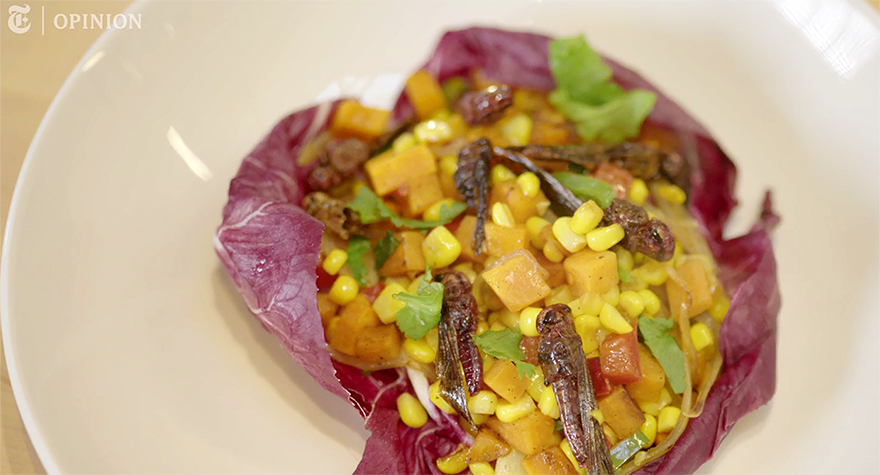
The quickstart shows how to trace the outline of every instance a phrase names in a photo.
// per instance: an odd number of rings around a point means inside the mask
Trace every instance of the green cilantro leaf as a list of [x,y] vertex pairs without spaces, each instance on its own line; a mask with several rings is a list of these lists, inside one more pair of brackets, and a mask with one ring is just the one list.
[[443,301],[444,287],[442,283],[433,282],[430,270],[428,270],[419,284],[416,296],[405,291],[393,295],[394,299],[405,303],[407,305],[397,313],[397,326],[407,337],[416,340],[420,339],[439,323]]
[[628,271],[620,267],[618,267],[618,272],[620,281],[627,283],[633,282],[633,277],[630,271]]
[[517,329],[512,330],[506,328],[502,330],[490,330],[474,337],[475,344],[486,354],[499,358],[505,358],[511,360],[516,366],[521,375],[534,376],[535,372],[535,366],[529,363],[525,362],[525,355],[519,346],[522,340],[523,334]]
[[355,235],[350,240],[347,249],[348,258],[347,265],[352,272],[353,276],[361,287],[367,287],[368,283],[364,280],[367,274],[366,266],[364,260],[364,255],[371,249],[371,241],[366,237]]
[[378,241],[374,251],[375,264],[377,269],[381,268],[382,266],[393,253],[401,242],[389,231],[386,231],[385,236]]
[[428,229],[447,224],[464,211],[468,207],[463,203],[457,202],[450,206],[442,205],[440,213],[442,219],[435,221],[427,221],[402,218],[396,214],[371,190],[367,187],[362,187],[355,198],[347,207],[358,213],[361,222],[365,224],[371,224],[385,220],[390,220],[394,226],[416,229]]
[[645,343],[662,367],[673,390],[677,394],[682,394],[686,388],[685,358],[682,351],[671,334],[674,324],[673,319],[659,318],[649,318],[641,315],[638,319],[638,329]]

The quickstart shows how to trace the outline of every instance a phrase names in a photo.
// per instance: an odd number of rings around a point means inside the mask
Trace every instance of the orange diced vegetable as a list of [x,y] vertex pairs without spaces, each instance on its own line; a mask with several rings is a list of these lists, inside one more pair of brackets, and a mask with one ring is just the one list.
[[549,275],[547,279],[547,285],[553,288],[559,287],[566,284],[566,275],[563,262],[553,262],[546,258],[543,254],[540,252],[534,255],[539,264],[548,271]]
[[335,136],[341,138],[356,138],[364,140],[376,139],[384,133],[389,120],[391,112],[364,106],[355,101],[348,100],[342,102],[336,110],[329,131]]
[[509,444],[505,442],[492,430],[484,427],[480,429],[474,439],[474,443],[470,448],[468,452],[468,463],[491,462],[509,453],[511,449]]
[[425,259],[421,248],[424,237],[419,231],[404,231],[398,237],[400,243],[393,253],[389,257],[379,270],[379,274],[384,277],[405,276],[412,278],[416,275],[425,271],[426,267]]
[[487,223],[485,227],[485,234],[488,254],[493,256],[500,257],[518,249],[528,249],[530,241],[528,231],[524,226],[520,225],[510,228],[497,225],[493,223]]
[[600,346],[600,353],[601,369],[604,376],[613,384],[624,384],[637,382],[642,379],[640,364],[637,330],[622,334],[610,334],[605,337]]
[[361,328],[380,325],[381,322],[373,309],[370,301],[363,293],[359,293],[351,302],[345,305],[339,313],[340,318],[344,321],[351,321],[354,327]]
[[619,439],[623,439],[633,434],[635,431],[640,429],[645,420],[644,414],[639,407],[626,392],[622,386],[616,386],[609,395],[598,400],[598,406],[602,413],[606,424],[610,426]]
[[623,199],[627,197],[629,190],[632,185],[634,178],[629,171],[621,167],[606,162],[602,162],[593,173],[593,177],[604,181],[610,185],[614,191],[617,198]]
[[540,190],[535,196],[529,197],[524,194],[515,180],[505,180],[492,186],[490,197],[490,205],[498,202],[507,204],[517,224],[524,224],[529,217],[537,215],[537,205],[542,202],[548,202],[546,195]]
[[338,318],[331,319],[326,330],[326,337],[329,345],[333,348],[342,353],[353,356],[356,354],[356,347],[358,336],[365,328],[379,326],[381,322],[373,310],[369,300],[360,293],[353,300],[342,308]]
[[659,401],[661,391],[665,385],[666,381],[665,373],[657,360],[648,348],[643,344],[639,344],[639,364],[641,369],[642,379],[636,382],[625,385],[626,391],[636,403],[654,403]]
[[496,393],[503,398],[512,403],[517,402],[523,395],[531,383],[530,379],[520,376],[519,372],[514,363],[507,359],[499,359],[492,364],[483,376],[483,382]]
[[705,268],[699,260],[693,259],[676,266],[675,270],[688,286],[689,294],[677,283],[671,278],[666,280],[666,286],[670,307],[670,311],[673,315],[680,316],[682,305],[687,306],[688,317],[692,317],[709,309],[712,305],[712,298]]
[[482,277],[509,310],[516,312],[548,296],[552,290],[546,283],[547,271],[540,266],[529,250],[513,251],[497,262],[496,266],[483,272]]
[[523,417],[511,422],[503,422],[493,416],[488,419],[485,424],[515,449],[527,455],[535,454],[546,448],[554,433],[556,424],[555,420],[536,410]]
[[358,333],[355,350],[355,355],[365,362],[376,364],[387,362],[396,359],[400,352],[402,344],[401,336],[396,326],[392,324],[364,328]]
[[398,154],[391,150],[372,158],[365,163],[364,167],[373,184],[373,188],[378,196],[384,196],[394,191],[416,177],[436,173],[437,168],[434,155],[426,145],[422,144],[409,148]]
[[414,108],[419,119],[424,120],[429,119],[437,113],[446,108],[446,104],[442,89],[440,85],[434,77],[428,72],[423,70],[419,70],[414,73],[406,80],[405,91],[407,96]]
[[486,244],[484,240],[482,252],[479,257],[475,257],[473,246],[472,247],[474,229],[476,225],[477,217],[470,215],[465,215],[462,219],[458,227],[454,233],[454,235],[462,247],[460,258],[475,262],[483,262],[487,259]]
[[423,176],[411,178],[405,186],[407,189],[407,206],[409,215],[415,217],[419,216],[429,207],[444,198],[439,179],[436,173],[431,173]]
[[319,292],[317,295],[317,303],[319,312],[321,316],[323,326],[326,327],[330,320],[336,315],[339,305],[331,301],[328,294],[324,292]]
[[522,467],[528,475],[544,475],[548,474],[571,475],[578,475],[578,472],[566,456],[559,446],[554,445],[540,452],[527,456],[521,463]]
[[596,252],[589,249],[584,249],[567,257],[563,263],[568,284],[573,294],[578,297],[586,293],[601,294],[606,293],[619,284],[619,278],[616,254],[611,251]]

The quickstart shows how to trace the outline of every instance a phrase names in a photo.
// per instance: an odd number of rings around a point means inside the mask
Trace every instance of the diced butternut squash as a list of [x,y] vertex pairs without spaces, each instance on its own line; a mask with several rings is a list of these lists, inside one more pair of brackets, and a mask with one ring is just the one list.
[[639,356],[642,379],[639,381],[625,385],[626,391],[637,404],[648,403],[655,403],[659,401],[661,391],[665,385],[666,381],[665,373],[657,360],[648,348],[643,344],[639,344]]
[[490,205],[498,202],[507,204],[517,224],[524,224],[528,218],[539,214],[537,208],[538,204],[542,202],[549,202],[545,194],[540,190],[535,196],[529,197],[525,195],[515,180],[507,180],[493,184],[490,196]]
[[602,340],[600,350],[600,360],[602,373],[611,383],[618,384],[634,383],[642,379],[642,375],[640,365],[637,329],[623,334],[609,334]]
[[319,292],[317,295],[317,303],[319,312],[321,316],[323,326],[326,327],[331,319],[336,315],[339,305],[332,301],[330,299],[328,294],[324,292]]
[[555,445],[540,452],[527,456],[521,463],[522,467],[528,475],[545,475],[549,474],[570,475],[578,475],[578,472],[566,456],[559,446]]
[[530,379],[525,377],[521,377],[514,363],[507,359],[499,359],[487,369],[483,377],[483,382],[500,396],[510,402],[515,403],[521,398],[531,383]]
[[520,249],[527,250],[530,242],[528,231],[524,225],[518,225],[512,228],[497,225],[493,223],[487,223],[485,227],[485,237],[487,246],[488,254],[497,257],[501,257],[513,251]]
[[529,250],[515,251],[500,259],[496,266],[483,272],[482,277],[509,310],[516,312],[548,296],[551,291],[545,280],[547,276],[547,271],[541,268]]
[[617,198],[625,199],[634,180],[633,176],[628,170],[613,164],[606,162],[602,162],[593,173],[593,177],[604,181],[610,185],[614,191]]
[[371,302],[363,293],[359,293],[351,302],[345,305],[339,313],[341,319],[353,322],[353,326],[362,328],[372,326],[379,326],[381,322],[375,312],[373,311]]
[[355,352],[356,356],[366,362],[376,364],[388,362],[397,358],[400,352],[402,344],[401,336],[396,326],[391,324],[363,328],[358,334],[356,343]]
[[525,416],[512,422],[506,423],[499,420],[494,416],[489,418],[485,424],[516,450],[527,455],[535,454],[547,447],[554,433],[556,424],[555,420],[536,410]]
[[539,264],[548,271],[549,275],[546,281],[551,288],[559,287],[566,284],[566,274],[564,270],[563,262],[553,262],[546,258],[542,252],[534,253],[534,256]]
[[393,253],[389,257],[379,270],[379,274],[384,277],[405,276],[412,278],[416,275],[425,271],[426,267],[425,259],[422,250],[422,244],[424,237],[419,231],[403,231],[399,237],[400,243]]
[[364,165],[365,169],[373,184],[373,188],[378,196],[384,196],[394,191],[414,178],[436,173],[437,167],[434,155],[426,145],[422,144],[407,149],[400,153],[396,153],[392,150],[388,151],[370,159]]
[[376,139],[384,133],[391,115],[390,111],[381,110],[364,106],[355,101],[349,100],[342,102],[336,110],[330,128],[330,133],[339,138],[356,138],[364,140]]
[[468,463],[491,462],[510,453],[511,448],[509,444],[501,439],[500,436],[490,429],[484,427],[480,429],[474,439],[474,443],[470,448],[468,452]]
[[589,249],[585,249],[567,257],[563,263],[568,284],[574,296],[578,297],[586,293],[599,294],[604,294],[619,284],[619,278],[616,254],[611,251],[596,252]]
[[484,262],[488,256],[486,249],[486,244],[485,240],[479,257],[476,256],[473,248],[473,236],[477,218],[472,215],[465,215],[462,219],[454,235],[461,245],[462,249],[460,257],[466,260],[474,262]]
[[598,400],[598,406],[601,411],[605,421],[611,428],[619,439],[623,439],[631,435],[642,426],[645,420],[644,414],[636,403],[635,403],[622,386],[616,386],[609,395]]
[[687,284],[689,290],[689,294],[677,283],[671,278],[666,280],[666,286],[670,307],[670,312],[677,316],[681,314],[682,305],[687,307],[688,317],[692,317],[709,309],[712,305],[712,298],[705,268],[699,260],[693,259],[676,266],[675,270]]
[[358,336],[365,328],[379,326],[381,322],[374,312],[368,299],[359,293],[352,302],[344,306],[340,312],[339,317],[331,320],[327,327],[326,334],[328,345],[340,352],[352,356],[356,355],[356,347]]
[[414,73],[406,80],[405,89],[406,94],[410,102],[413,106],[420,120],[426,120],[447,107],[441,86],[435,78],[428,72],[423,70],[419,70]]
[[431,173],[410,179],[404,187],[406,188],[407,202],[407,208],[409,216],[416,217],[420,216],[426,209],[444,198],[439,179],[436,173]]

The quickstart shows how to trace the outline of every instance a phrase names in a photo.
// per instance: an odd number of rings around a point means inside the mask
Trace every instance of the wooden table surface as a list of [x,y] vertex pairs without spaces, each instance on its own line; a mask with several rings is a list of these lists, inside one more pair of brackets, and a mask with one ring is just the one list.
[[[32,139],[48,107],[69,74],[86,51],[102,32],[101,30],[66,30],[43,36],[35,30],[22,34],[16,34],[6,27],[9,6],[25,3],[0,0],[0,31],[0,138],[0,225],[4,231],[11,197],[22,162]],[[46,473],[24,429],[11,389],[4,353],[0,351],[2,362],[0,383],[0,474]],[[80,0],[63,1],[28,1],[33,13],[45,6],[47,11],[58,13],[67,12],[108,13],[113,14],[121,12],[131,4],[129,0],[84,1]],[[874,8],[880,10],[880,0],[867,0]]]

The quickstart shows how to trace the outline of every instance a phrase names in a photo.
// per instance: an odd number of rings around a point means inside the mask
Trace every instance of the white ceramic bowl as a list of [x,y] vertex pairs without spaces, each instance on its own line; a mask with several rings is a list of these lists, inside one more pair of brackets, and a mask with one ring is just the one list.
[[358,78],[395,78],[421,64],[444,28],[486,24],[564,35],[586,32],[594,46],[640,71],[696,115],[714,133],[740,167],[738,229],[753,216],[764,187],[773,187],[784,222],[775,235],[782,293],[777,392],[774,402],[743,420],[703,472],[741,473],[878,471],[878,173],[880,113],[877,15],[858,2],[782,0],[775,2],[313,2],[161,2],[136,4],[131,11],[142,14],[142,30],[110,31],[90,50],[52,105],[30,149],[12,203],[2,262],[2,329],[12,383],[26,426],[45,467],[51,472],[227,472],[350,473],[356,464],[366,435],[356,414],[345,402],[326,396],[251,317],[215,256],[211,238],[226,200],[227,183],[250,148],[287,112],[310,103],[331,84],[355,85]]

